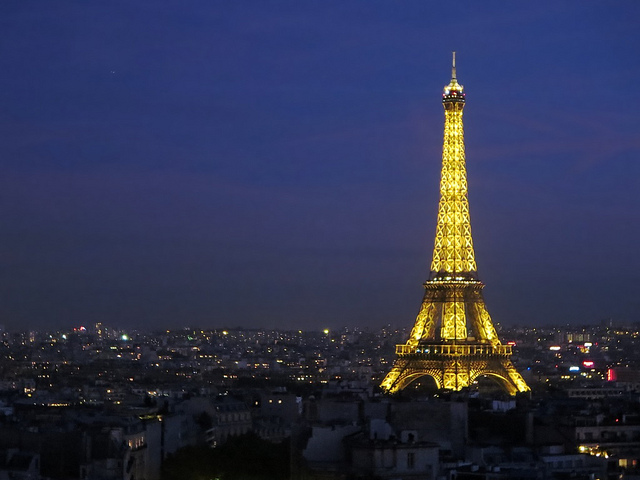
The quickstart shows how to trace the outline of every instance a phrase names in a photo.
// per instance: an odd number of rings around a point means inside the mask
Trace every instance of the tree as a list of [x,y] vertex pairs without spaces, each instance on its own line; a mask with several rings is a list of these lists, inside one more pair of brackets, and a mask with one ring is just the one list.
[[162,468],[162,480],[216,480],[276,480],[289,478],[289,442],[274,444],[260,438],[253,432],[235,437],[230,437],[224,445],[214,449],[205,446],[189,447],[181,449],[165,461]]

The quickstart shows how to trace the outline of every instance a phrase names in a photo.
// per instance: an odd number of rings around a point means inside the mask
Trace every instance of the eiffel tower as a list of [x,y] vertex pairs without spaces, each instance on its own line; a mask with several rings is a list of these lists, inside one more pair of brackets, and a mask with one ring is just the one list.
[[530,390],[510,360],[512,345],[502,345],[498,337],[482,296],[484,284],[478,280],[470,223],[462,116],[465,103],[465,94],[456,77],[455,52],[453,52],[452,79],[444,89],[442,101],[445,113],[444,137],[437,227],[429,280],[424,283],[425,292],[421,308],[409,338],[405,344],[396,346],[396,359],[394,365],[381,384],[381,388],[388,393],[395,393],[402,390],[415,380],[426,375],[433,377],[438,388],[457,391],[469,386],[480,376],[491,376],[511,395]]

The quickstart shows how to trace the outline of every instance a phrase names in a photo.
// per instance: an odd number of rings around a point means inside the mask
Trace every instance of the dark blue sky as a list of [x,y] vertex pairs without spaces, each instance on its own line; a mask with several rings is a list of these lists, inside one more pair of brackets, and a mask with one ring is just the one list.
[[640,320],[640,164],[640,2],[507,2],[343,1],[113,0],[102,2],[5,0],[0,5],[0,322],[10,329],[69,326],[97,322],[133,327],[226,326],[306,328],[395,325],[411,326],[418,311],[430,263],[437,208],[443,122],[441,91],[449,79],[451,50],[458,51],[458,76],[467,94],[465,126],[472,224],[480,277],[486,283],[485,298],[495,322],[511,325],[593,322],[608,317],[627,322]]

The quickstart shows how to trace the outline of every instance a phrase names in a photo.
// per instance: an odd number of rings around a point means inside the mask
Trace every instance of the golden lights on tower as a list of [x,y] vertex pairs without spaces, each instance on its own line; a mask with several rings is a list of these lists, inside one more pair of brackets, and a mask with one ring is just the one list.
[[444,87],[442,102],[445,113],[441,179],[436,231],[430,277],[424,285],[425,293],[421,308],[406,344],[397,345],[395,364],[381,384],[382,389],[389,393],[397,392],[424,375],[432,376],[439,388],[457,390],[470,386],[477,377],[484,375],[494,377],[509,394],[530,390],[511,362],[512,346],[501,344],[483,300],[482,291],[484,285],[478,279],[470,222],[463,124],[462,118],[465,101],[463,86],[458,83],[457,78],[454,51],[451,82]]
[[471,274],[477,271],[471,233],[468,196],[463,125],[463,110],[465,102],[465,96],[462,85],[457,82],[454,52],[451,82],[444,87],[443,100],[445,116],[440,193],[435,241],[431,268],[432,272],[453,274],[458,273]]

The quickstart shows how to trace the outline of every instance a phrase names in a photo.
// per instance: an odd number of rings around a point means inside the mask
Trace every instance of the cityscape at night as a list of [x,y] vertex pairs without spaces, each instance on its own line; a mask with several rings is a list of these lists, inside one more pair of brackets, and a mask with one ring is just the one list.
[[[100,324],[77,327],[67,331],[3,333],[0,440],[5,445],[18,442],[25,458],[37,451],[43,475],[8,478],[74,478],[117,479],[196,478],[197,469],[191,463],[176,477],[165,467],[179,461],[178,450],[199,444],[216,452],[236,438],[246,442],[247,434],[274,446],[288,445],[284,470],[265,476],[229,471],[229,478],[570,478],[632,478],[640,455],[640,325],[629,327],[605,321],[595,325],[498,328],[503,342],[514,347],[513,361],[531,389],[531,395],[512,397],[481,381],[462,392],[427,393],[429,389],[410,387],[400,398],[384,400],[377,386],[393,364],[396,344],[405,341],[410,329],[351,329],[308,331],[237,329],[200,330],[186,327],[177,330],[138,332]],[[396,453],[397,463],[388,458],[377,469],[362,456],[370,448]],[[98,448],[110,439],[114,448],[109,455],[85,447],[88,441]],[[416,456],[414,468],[400,462],[402,450]],[[250,463],[251,452],[243,451]]]
[[193,1],[42,2],[9,0],[0,5],[0,225],[0,480],[449,480],[640,479],[640,262],[635,239],[640,235],[638,103],[639,3],[549,2],[545,4],[386,2]]

